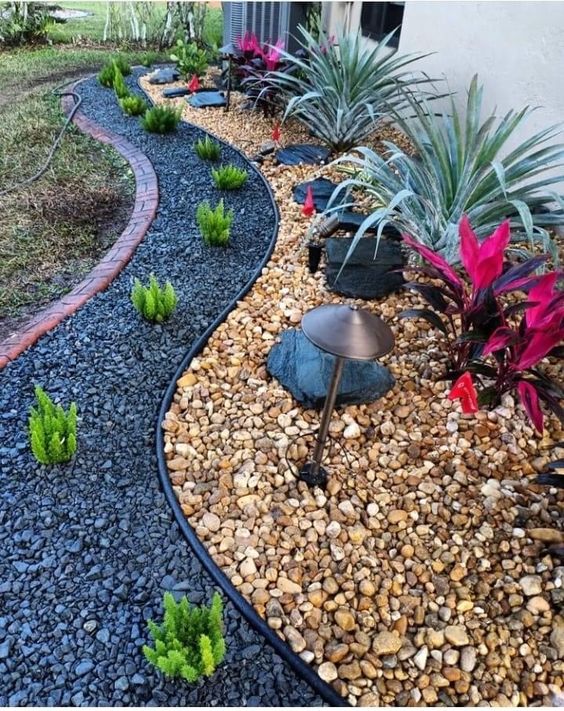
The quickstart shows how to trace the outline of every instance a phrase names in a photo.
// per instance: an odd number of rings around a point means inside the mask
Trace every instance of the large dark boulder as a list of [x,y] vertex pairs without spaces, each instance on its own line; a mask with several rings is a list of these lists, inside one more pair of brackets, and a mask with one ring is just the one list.
[[[273,376],[301,403],[308,407],[320,408],[323,406],[335,361],[334,357],[320,350],[307,339],[301,330],[290,329],[282,332],[281,341],[272,347],[267,360],[267,370]],[[388,369],[375,362],[367,361],[347,361],[345,363],[336,404],[358,404],[374,402],[393,388],[395,381]]]
[[163,98],[176,98],[185,96],[191,93],[190,92],[187,87],[170,87],[163,90],[162,93]]
[[340,275],[339,274],[347,254],[353,242],[353,238],[331,238],[326,240],[326,274],[327,284],[330,290],[349,297],[367,299],[377,299],[399,290],[405,282],[402,272],[394,271],[405,266],[405,258],[399,241],[382,236],[376,253],[377,240],[372,237],[365,237],[360,239],[354,251]]
[[319,164],[327,162],[330,156],[330,151],[323,146],[308,144],[292,144],[278,150],[275,157],[278,163],[286,165],[312,164]]
[[[344,210],[338,213],[339,221],[339,230],[347,232],[356,232],[364,221],[369,215],[348,210]],[[385,236],[389,238],[401,239],[401,235],[400,232],[390,225],[387,225],[384,230]],[[366,234],[376,234],[379,225],[375,223],[367,229]]]
[[152,84],[164,84],[171,83],[178,80],[180,76],[179,72],[175,69],[170,67],[159,69],[149,75],[148,81]]
[[187,99],[188,103],[195,108],[220,107],[226,106],[226,100],[224,95],[222,92],[211,90],[204,90],[195,93]]

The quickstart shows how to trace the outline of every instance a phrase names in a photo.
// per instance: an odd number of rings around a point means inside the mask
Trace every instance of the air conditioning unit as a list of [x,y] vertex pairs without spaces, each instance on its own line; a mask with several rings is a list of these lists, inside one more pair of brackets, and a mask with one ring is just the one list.
[[223,38],[224,43],[235,42],[247,32],[255,33],[261,43],[275,42],[280,38],[284,39],[286,49],[291,52],[295,51],[299,46],[295,39],[297,25],[305,23],[309,3],[305,2],[223,2],[224,31]]

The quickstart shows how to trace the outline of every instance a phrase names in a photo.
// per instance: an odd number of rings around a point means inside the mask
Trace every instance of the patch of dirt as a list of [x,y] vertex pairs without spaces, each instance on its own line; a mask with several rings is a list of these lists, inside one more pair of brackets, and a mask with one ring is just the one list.
[[[16,100],[20,101],[24,99],[40,87],[51,84],[55,86],[62,83],[67,79],[70,81],[74,79],[77,80],[89,73],[95,71],[94,67],[88,68],[87,67],[80,69],[75,68],[52,73],[48,76],[39,76],[28,84],[22,87],[18,87]],[[15,99],[13,86],[9,86],[4,89],[0,89],[0,109],[8,105],[13,104]]]
[[[27,293],[37,292],[37,299],[32,303],[19,308],[17,315],[9,315],[0,319],[0,342],[8,338],[34,316],[55,301],[72,290],[95,266],[125,228],[133,207],[134,195],[118,194],[110,188],[81,194],[70,190],[64,192],[64,199],[57,198],[57,185],[53,185],[48,191],[44,191],[38,198],[36,209],[42,211],[45,220],[52,220],[54,224],[63,220],[77,227],[77,231],[87,225],[94,226],[94,235],[91,240],[91,249],[78,258],[68,260],[57,273],[46,275],[45,281],[40,284],[31,284]],[[45,289],[50,293],[47,298],[38,295]]]

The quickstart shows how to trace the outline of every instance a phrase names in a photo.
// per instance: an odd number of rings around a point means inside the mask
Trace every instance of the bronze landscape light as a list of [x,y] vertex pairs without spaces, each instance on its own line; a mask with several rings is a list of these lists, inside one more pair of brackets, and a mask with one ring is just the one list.
[[316,346],[325,352],[335,356],[336,358],[322,414],[312,459],[304,464],[298,477],[311,486],[324,486],[327,481],[327,472],[321,464],[331,417],[335,405],[345,360],[372,360],[388,353],[393,349],[395,341],[392,331],[381,319],[368,311],[360,309],[356,305],[330,304],[314,308],[303,316],[301,324],[304,335]]

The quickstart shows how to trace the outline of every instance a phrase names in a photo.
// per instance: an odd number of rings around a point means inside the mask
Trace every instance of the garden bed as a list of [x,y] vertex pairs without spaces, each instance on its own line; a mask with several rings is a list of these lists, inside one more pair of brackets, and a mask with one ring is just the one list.
[[[321,704],[321,699],[292,671],[230,605],[225,608],[227,660],[210,681],[196,686],[167,681],[145,662],[140,647],[149,640],[145,620],[160,617],[163,590],[186,595],[194,602],[209,602],[214,587],[176,527],[158,485],[154,438],[155,417],[162,395],[183,355],[244,286],[271,246],[277,218],[266,184],[239,153],[224,146],[225,158],[250,170],[246,189],[226,199],[235,212],[232,244],[223,251],[204,247],[194,221],[195,206],[213,193],[212,180],[195,155],[191,144],[204,133],[183,123],[175,134],[161,137],[144,133],[137,120],[124,117],[112,93],[90,79],[81,85],[82,113],[102,126],[124,136],[152,160],[159,180],[160,201],[158,216],[134,256],[114,282],[0,372],[0,495],[4,505],[0,513],[2,615],[0,619],[0,705],[202,705]],[[42,385],[55,399],[78,404],[78,452],[71,466],[47,469],[34,462],[28,448],[27,419],[35,382]],[[179,298],[178,310],[168,324],[154,327],[142,321],[129,301],[133,278],[145,279],[150,272],[173,282]]]
[[[446,396],[447,384],[436,379],[446,364],[439,334],[420,322],[397,322],[397,313],[422,302],[412,295],[393,296],[370,308],[389,321],[396,337],[396,348],[384,361],[396,379],[396,387],[377,403],[338,409],[329,430],[342,441],[350,459],[337,448],[327,462],[330,474],[327,490],[310,490],[297,480],[287,460],[298,466],[309,453],[319,413],[302,408],[265,370],[267,355],[283,329],[297,327],[304,312],[318,304],[342,301],[326,290],[322,274],[309,275],[304,240],[309,222],[291,196],[295,184],[323,174],[322,168],[277,166],[267,160],[262,168],[273,188],[282,216],[276,248],[263,274],[182,375],[165,422],[165,451],[172,484],[187,518],[217,564],[241,593],[291,647],[354,705],[474,705],[486,703],[505,705],[548,704],[563,685],[564,623],[557,613],[562,601],[562,567],[546,546],[564,539],[559,529],[562,498],[529,483],[547,460],[548,447],[564,435],[553,418],[543,439],[536,436],[521,407],[509,396],[497,410],[464,417]],[[232,112],[184,108],[185,117],[235,142],[251,156],[269,136],[273,124],[254,113],[238,111],[236,95]],[[283,127],[283,143],[302,141],[304,135]],[[146,88],[158,100],[159,89]]]

